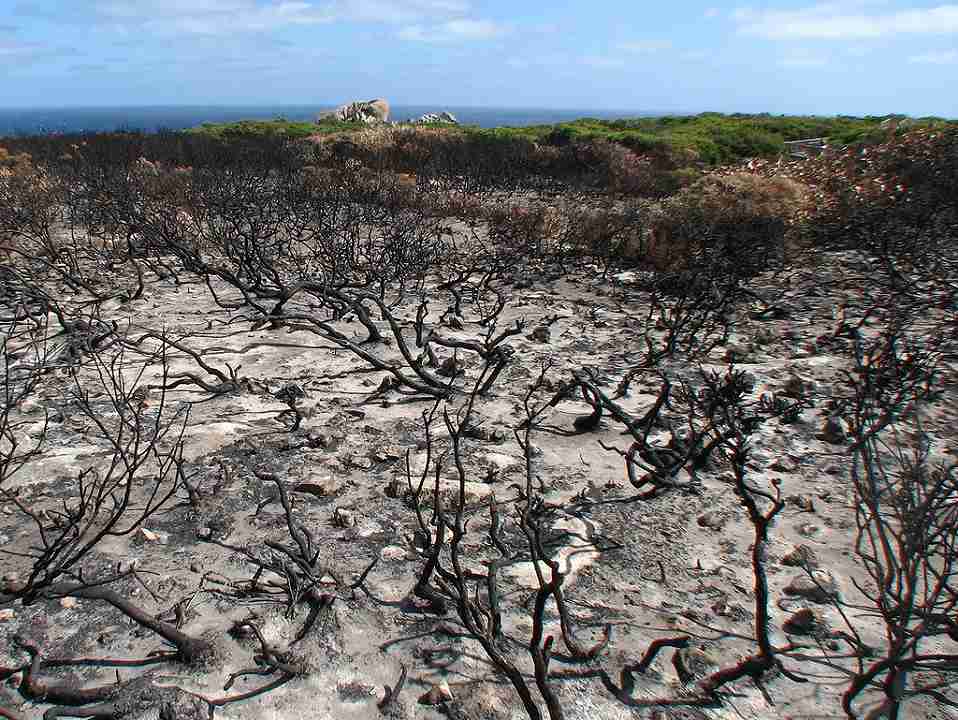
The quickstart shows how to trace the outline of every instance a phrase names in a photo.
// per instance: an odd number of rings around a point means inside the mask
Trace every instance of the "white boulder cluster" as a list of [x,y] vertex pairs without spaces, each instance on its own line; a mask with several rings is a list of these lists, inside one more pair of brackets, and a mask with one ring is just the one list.
[[440,123],[451,124],[458,124],[457,118],[451,113],[447,111],[436,113],[431,112],[424,114],[418,118],[411,120],[412,124],[420,125]]
[[[370,125],[389,123],[390,104],[387,100],[381,98],[367,101],[355,101],[344,104],[332,110],[321,112],[317,118],[317,122],[332,120],[342,122],[352,122]],[[447,111],[441,112],[429,112],[407,122],[414,125],[441,124],[459,124],[455,115]]]

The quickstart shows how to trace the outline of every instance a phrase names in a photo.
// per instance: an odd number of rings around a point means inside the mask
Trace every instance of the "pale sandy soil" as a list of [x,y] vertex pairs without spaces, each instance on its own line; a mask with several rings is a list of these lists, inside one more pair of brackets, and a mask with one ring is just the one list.
[[[156,284],[144,299],[105,306],[104,318],[130,324],[130,333],[167,328],[216,367],[243,365],[240,374],[253,381],[246,390],[212,398],[192,386],[169,392],[168,403],[192,403],[185,446],[188,469],[201,491],[216,489],[198,509],[181,500],[147,521],[152,540],[139,531],[101,542],[89,562],[100,567],[136,562],[150,591],[128,580],[120,588],[149,612],[171,617],[170,608],[187,597],[182,628],[193,634],[213,633],[223,651],[219,662],[202,672],[166,664],[150,670],[156,680],[215,697],[229,673],[250,665],[255,643],[226,634],[232,622],[256,617],[268,641],[286,645],[304,621],[304,610],[287,620],[282,606],[218,595],[210,578],[249,579],[253,568],[238,554],[199,539],[205,531],[240,548],[287,535],[279,504],[255,507],[272,489],[252,471],[268,469],[288,483],[321,482],[325,496],[293,493],[295,514],[320,538],[335,604],[300,646],[312,672],[266,695],[218,710],[218,718],[378,718],[376,703],[406,664],[409,678],[394,711],[407,717],[524,718],[512,687],[495,675],[476,642],[440,632],[456,623],[425,613],[410,593],[423,562],[409,541],[416,523],[407,502],[386,492],[395,477],[405,483],[405,455],[416,473],[424,461],[421,415],[430,402],[405,402],[395,393],[372,397],[385,373],[362,372],[363,361],[309,333],[250,328],[213,304],[205,287]],[[696,491],[672,491],[648,501],[618,502],[632,495],[622,458],[599,444],[629,447],[618,426],[607,418],[594,433],[571,434],[574,418],[589,411],[584,402],[564,401],[545,420],[570,434],[536,433],[536,471],[546,487],[545,500],[569,508],[557,517],[557,554],[568,574],[565,590],[582,642],[595,640],[605,622],[613,625],[613,640],[599,662],[612,673],[639,658],[652,639],[688,632],[705,664],[729,665],[752,650],[753,582],[748,556],[753,532],[721,462],[702,473]],[[786,644],[783,622],[801,607],[814,607],[833,630],[845,628],[834,606],[786,595],[784,589],[802,570],[781,563],[798,544],[811,548],[847,602],[859,599],[852,578],[863,578],[854,554],[848,447],[819,440],[826,399],[841,390],[841,372],[848,362],[842,337],[817,345],[814,339],[833,330],[840,296],[823,282],[859,266],[851,255],[833,255],[829,268],[808,268],[793,274],[789,286],[773,276],[760,278],[753,290],[787,310],[784,319],[749,320],[745,307],[730,344],[745,354],[739,366],[754,376],[756,394],[781,389],[792,374],[810,383],[813,406],[791,425],[772,420],[758,430],[749,467],[757,487],[777,479],[788,505],[772,528],[768,560],[773,643]],[[524,458],[511,432],[523,419],[521,398],[544,360],[555,363],[547,376],[557,383],[575,370],[591,369],[610,393],[641,351],[646,302],[625,273],[612,285],[584,269],[558,281],[536,278],[530,289],[504,288],[509,298],[501,326],[524,317],[527,329],[509,342],[517,352],[491,395],[476,406],[487,438],[464,441],[469,501],[477,505],[492,493],[506,509],[524,480]],[[844,679],[826,666],[788,662],[811,677],[802,685],[776,675],[767,681],[768,699],[750,682],[737,683],[721,709],[628,709],[609,694],[595,677],[554,681],[567,718],[839,718]],[[0,666],[24,661],[11,639],[19,633],[41,642],[47,656],[141,657],[162,646],[159,640],[107,607],[83,600],[13,606],[0,622]],[[34,510],[51,507],[72,493],[75,474],[110,459],[104,442],[69,400],[70,379],[52,372],[16,417],[33,422],[23,433],[39,432],[45,412],[53,413],[44,452],[11,481]],[[942,375],[943,396],[923,416],[937,454],[954,459],[958,397],[953,357]],[[506,629],[525,640],[531,624],[523,607],[535,582],[529,562],[504,568]],[[683,691],[668,651],[661,654],[636,688],[636,697],[679,696]],[[19,551],[36,539],[8,502],[0,510],[0,544],[5,551]],[[270,395],[289,382],[305,390],[303,427],[290,434],[279,416],[285,406]],[[659,380],[651,373],[637,379],[622,406],[640,416],[654,400]],[[88,686],[114,680],[113,669],[79,668],[50,672],[49,677]],[[478,512],[466,544],[478,563],[490,553],[484,513]],[[438,708],[417,704],[418,697],[441,680],[448,682],[454,701]],[[907,707],[908,718],[958,718],[958,712],[915,702]],[[9,687],[0,694],[28,717],[39,717],[45,706],[23,702]],[[0,554],[0,574],[14,578],[25,566],[16,555]],[[881,643],[880,628],[866,617],[858,622],[866,642]],[[378,553],[382,558],[360,590],[347,587]],[[703,359],[704,367],[725,368],[728,344]],[[693,373],[693,364],[671,359],[662,366],[669,373]],[[532,330],[554,315],[547,342],[529,338]],[[480,330],[466,315],[464,328],[448,334],[475,338]],[[197,368],[173,353],[172,371]],[[335,523],[337,511],[347,511],[356,524]],[[141,382],[157,382],[157,366],[151,366]],[[255,677],[238,681],[237,690],[255,687]],[[455,488],[456,476],[446,469],[442,481]],[[415,306],[408,302],[401,314],[414,318]],[[128,356],[128,374],[136,372],[136,358]],[[126,679],[145,670],[122,669]],[[699,524],[706,512],[713,527]]]

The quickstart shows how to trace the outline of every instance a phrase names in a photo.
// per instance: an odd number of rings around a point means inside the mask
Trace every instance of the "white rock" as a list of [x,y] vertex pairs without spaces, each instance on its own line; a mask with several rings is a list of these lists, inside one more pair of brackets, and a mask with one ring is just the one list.
[[400,546],[394,546],[387,546],[382,549],[380,555],[383,561],[387,561],[400,560],[405,558],[407,554],[406,549]]

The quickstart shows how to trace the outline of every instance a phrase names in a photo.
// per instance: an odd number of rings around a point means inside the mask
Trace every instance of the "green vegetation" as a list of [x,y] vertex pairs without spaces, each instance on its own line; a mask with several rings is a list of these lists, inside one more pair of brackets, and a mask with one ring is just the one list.
[[[725,114],[708,112],[692,116],[671,116],[608,120],[585,118],[562,124],[488,129],[466,126],[457,127],[458,131],[499,139],[524,139],[547,145],[560,146],[602,139],[621,145],[641,154],[658,154],[676,158],[681,166],[698,162],[707,165],[730,164],[752,157],[771,158],[785,152],[785,141],[825,136],[835,145],[881,142],[892,134],[920,126],[954,126],[958,123],[937,118],[910,119],[903,116],[836,117],[771,115]],[[285,135],[296,138],[368,129],[368,126],[333,121],[313,122],[293,122],[280,118],[273,120],[247,121],[219,124],[208,123],[189,131],[219,138],[255,135]],[[430,127],[452,129],[449,125],[438,124]]]
[[918,125],[946,125],[955,123],[936,118],[906,119],[902,116],[863,117],[786,116],[708,113],[693,116],[672,116],[611,120],[587,118],[561,124],[518,128],[499,128],[485,132],[508,136],[520,136],[537,141],[560,145],[572,142],[604,139],[643,153],[663,152],[680,155],[690,153],[699,161],[710,165],[736,162],[749,157],[773,157],[785,151],[785,141],[827,136],[833,144],[843,145],[884,140],[889,134],[888,124],[881,126],[887,120],[897,120],[910,129]]
[[355,124],[332,121],[324,121],[320,123],[309,121],[290,121],[284,118],[278,118],[270,120],[244,120],[227,123],[205,123],[197,128],[193,128],[189,132],[205,135],[220,139],[243,136],[272,135],[285,135],[291,138],[303,138],[319,134],[326,134],[357,129]]

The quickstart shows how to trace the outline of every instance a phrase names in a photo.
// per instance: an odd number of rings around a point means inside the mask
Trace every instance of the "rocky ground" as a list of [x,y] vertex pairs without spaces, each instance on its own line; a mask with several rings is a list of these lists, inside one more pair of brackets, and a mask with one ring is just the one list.
[[[204,285],[157,284],[142,299],[106,303],[101,315],[136,334],[163,329],[216,367],[241,366],[241,389],[214,396],[193,384],[143,395],[143,417],[188,409],[182,467],[195,496],[180,488],[165,507],[129,533],[103,538],[84,560],[90,569],[137,569],[113,587],[146,612],[214,642],[216,655],[201,667],[167,663],[143,667],[49,667],[44,680],[83,688],[146,676],[150,687],[175,686],[209,698],[222,696],[230,674],[252,665],[261,648],[251,623],[271,646],[288,648],[301,673],[278,689],[217,709],[219,718],[363,718],[389,714],[408,717],[524,718],[516,693],[451,613],[438,617],[412,592],[424,564],[406,478],[418,481],[427,459],[423,415],[434,405],[379,388],[384,377],[350,352],[302,330],[251,328],[240,313],[217,308]],[[554,511],[549,544],[565,575],[564,592],[579,640],[590,646],[610,624],[613,638],[596,663],[615,677],[658,637],[689,636],[689,648],[661,652],[635,684],[634,698],[682,697],[697,679],[754,651],[753,529],[735,492],[727,459],[712,463],[687,487],[636,500],[622,457],[602,445],[629,449],[620,424],[606,416],[595,429],[582,433],[574,422],[592,409],[575,395],[550,408],[532,438],[535,475]],[[842,394],[851,341],[841,326],[864,302],[841,281],[871,271],[855,253],[831,254],[824,264],[757,278],[753,305],[740,307],[732,335],[696,363],[671,357],[660,368],[668,375],[693,377],[698,366],[724,371],[731,360],[754,381],[752,393],[804,394],[810,402],[792,422],[769,420],[754,433],[748,466],[750,483],[780,490],[786,505],[770,529],[767,566],[773,645],[802,640],[817,648],[806,656],[847,652],[845,613],[852,613],[863,643],[881,646],[884,627],[873,617],[848,608],[864,601],[854,583],[866,581],[854,549],[855,526],[849,445],[840,422],[829,422],[829,399]],[[553,280],[542,274],[508,287],[500,328],[524,319],[523,332],[508,341],[516,353],[489,396],[477,400],[475,430],[462,441],[471,521],[463,555],[480,573],[492,552],[486,507],[493,496],[502,509],[504,538],[520,542],[512,505],[526,483],[526,458],[513,433],[525,418],[522,398],[545,364],[546,388],[585,370],[610,395],[641,353],[648,299],[633,271],[603,279],[599,270],[584,268]],[[74,398],[75,380],[67,370],[53,370],[12,414],[23,442],[47,435],[41,452],[8,482],[0,513],[0,572],[7,584],[22,581],[29,565],[22,556],[39,542],[21,508],[47,518],[77,498],[79,473],[91,468],[104,475],[114,455],[107,439]],[[772,674],[761,688],[745,680],[729,688],[719,708],[630,707],[609,694],[588,665],[553,663],[555,691],[567,718],[839,718],[846,679],[840,667],[797,657],[784,663],[807,683]],[[40,646],[44,658],[143,658],[165,646],[162,639],[103,602],[65,597],[0,607],[0,666],[15,668],[26,662],[23,641]],[[265,541],[290,542],[287,518],[276,494],[276,478],[288,490],[294,518],[313,533],[323,572],[316,592],[324,601],[305,638],[295,643],[309,608],[285,606],[276,573],[259,574],[247,554],[265,552]],[[504,630],[526,644],[532,627],[528,606],[538,584],[530,561],[518,556],[500,569]],[[955,461],[956,359],[944,358],[938,398],[922,411],[934,458]],[[638,417],[654,403],[662,379],[647,371],[638,374],[620,405]],[[120,363],[127,381],[144,387],[161,382],[160,365],[127,351]],[[0,706],[37,718],[50,706],[15,692],[23,673],[9,675]],[[88,361],[79,372],[91,408],[110,416],[109,394],[94,382],[104,367]],[[919,699],[908,704],[904,718],[958,718],[956,710]],[[467,339],[483,331],[466,312],[447,326],[448,334]],[[133,509],[146,503],[153,475],[147,466],[135,481]],[[192,357],[170,350],[170,373],[199,372]],[[456,494],[459,477],[448,460],[438,473],[440,490]],[[406,668],[403,691],[382,711],[376,707]],[[434,459],[450,449],[440,422],[434,426]],[[303,421],[295,431],[285,398],[292,392]],[[232,693],[257,688],[265,678],[237,678]],[[558,617],[552,602],[546,607],[547,630],[557,633]],[[532,673],[524,649],[511,648],[523,672]],[[396,316],[414,320],[417,304],[407,301]],[[954,654],[956,644],[945,637],[937,646]]]

